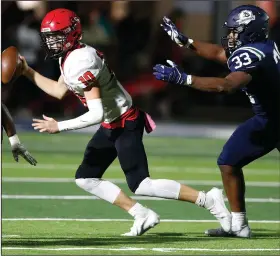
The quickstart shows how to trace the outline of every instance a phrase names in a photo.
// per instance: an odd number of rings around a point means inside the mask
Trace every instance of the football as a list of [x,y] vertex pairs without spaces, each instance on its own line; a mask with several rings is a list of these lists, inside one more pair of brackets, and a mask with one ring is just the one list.
[[17,48],[13,46],[10,46],[2,52],[1,61],[1,71],[2,83],[6,84],[12,82],[14,82],[21,74],[22,66],[22,62],[19,57],[19,53]]

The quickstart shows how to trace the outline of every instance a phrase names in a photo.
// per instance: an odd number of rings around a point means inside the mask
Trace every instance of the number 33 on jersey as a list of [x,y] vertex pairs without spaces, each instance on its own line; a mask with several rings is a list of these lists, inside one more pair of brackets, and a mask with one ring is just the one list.
[[256,114],[263,113],[275,112],[278,107],[277,103],[280,90],[280,54],[276,44],[272,41],[268,40],[265,42],[261,42],[249,44],[241,47],[234,51],[228,60],[228,66],[231,72],[235,72],[240,71],[248,73],[252,76],[252,81],[247,86],[241,89],[245,92],[253,106],[253,109]]

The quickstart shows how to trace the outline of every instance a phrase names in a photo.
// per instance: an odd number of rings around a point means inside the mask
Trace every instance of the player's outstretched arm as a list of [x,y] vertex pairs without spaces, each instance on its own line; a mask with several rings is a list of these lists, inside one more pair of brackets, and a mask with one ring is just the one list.
[[1,121],[6,133],[9,138],[9,139],[11,146],[14,159],[18,162],[18,158],[19,154],[21,156],[28,162],[32,165],[36,165],[37,163],[36,159],[31,156],[31,155],[20,142],[20,141],[16,133],[16,129],[14,124],[13,119],[9,111],[6,106],[2,103],[1,104]]
[[191,82],[188,84],[186,83],[184,84],[198,90],[211,92],[232,92],[247,85],[252,79],[251,75],[247,73],[242,71],[237,71],[239,72],[233,72],[224,78],[212,77],[204,77],[192,76]]
[[22,74],[30,80],[47,94],[58,99],[62,99],[68,90],[61,75],[58,81],[53,80],[43,76],[36,71],[30,67],[28,65],[24,57],[20,55],[20,59],[21,59],[23,63],[23,67]]
[[58,122],[52,118],[43,115],[44,120],[34,119],[32,125],[35,130],[39,130],[39,132],[58,133],[64,131],[81,129],[90,126],[101,123],[103,120],[103,116],[104,114],[102,102],[100,96],[100,92],[98,87],[87,86],[84,90],[84,93],[89,111],[82,115],[76,118],[64,121]]
[[226,65],[227,62],[227,58],[224,50],[223,47],[216,44],[213,44],[199,41],[190,39],[189,37],[184,35],[179,31],[175,25],[169,18],[165,17],[164,16],[161,26],[164,30],[170,37],[173,41],[181,47],[189,48],[190,49],[198,54],[198,55],[210,60],[216,61]]
[[246,85],[251,81],[252,77],[251,75],[243,71],[238,71],[230,73],[227,77],[223,78],[213,77],[203,77],[195,76],[187,74],[179,69],[177,65],[173,62],[169,60],[167,61],[170,66],[158,64],[154,67],[154,75],[156,79],[168,82],[174,84],[188,86],[202,91],[215,92],[231,92]]

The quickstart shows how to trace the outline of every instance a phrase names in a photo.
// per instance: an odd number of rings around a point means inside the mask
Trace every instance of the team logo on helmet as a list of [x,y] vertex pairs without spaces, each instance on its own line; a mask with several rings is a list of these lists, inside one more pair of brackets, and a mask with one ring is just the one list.
[[43,28],[42,27],[41,32],[51,32],[51,29],[49,28]]
[[248,10],[242,10],[239,14],[238,20],[236,22],[240,25],[247,25],[253,20],[255,20],[255,16],[252,11]]

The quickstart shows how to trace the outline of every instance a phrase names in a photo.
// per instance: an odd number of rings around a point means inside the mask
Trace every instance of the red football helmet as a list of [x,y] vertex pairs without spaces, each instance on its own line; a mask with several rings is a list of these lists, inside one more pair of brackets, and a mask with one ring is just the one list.
[[40,34],[45,47],[47,52],[47,57],[56,59],[66,54],[66,52],[72,49],[78,44],[81,39],[82,35],[82,29],[80,19],[74,12],[67,9],[60,8],[54,10],[47,13],[43,20],[41,24],[41,32]]

